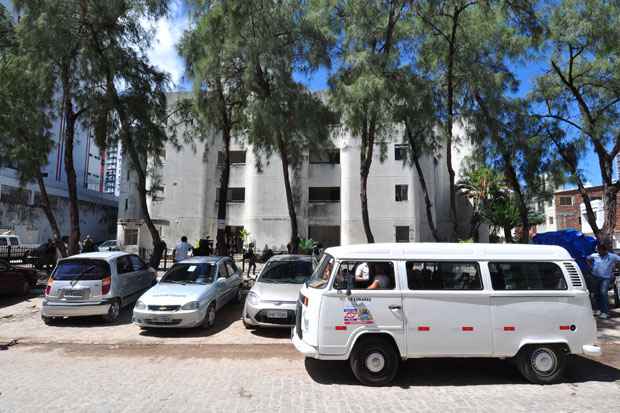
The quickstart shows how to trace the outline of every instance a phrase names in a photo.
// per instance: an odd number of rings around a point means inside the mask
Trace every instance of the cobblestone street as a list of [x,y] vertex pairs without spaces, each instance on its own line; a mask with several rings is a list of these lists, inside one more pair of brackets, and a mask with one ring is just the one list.
[[604,358],[595,361],[573,356],[567,372],[565,383],[551,386],[540,386],[527,384],[508,361],[490,359],[434,359],[412,360],[404,362],[394,385],[384,388],[361,387],[355,380],[346,362],[321,362],[303,359],[290,343],[288,329],[247,331],[239,320],[241,306],[227,306],[219,313],[216,327],[211,330],[198,329],[144,333],[130,322],[130,311],[126,308],[116,325],[108,325],[96,319],[67,320],[49,328],[40,321],[38,296],[25,301],[4,299],[0,304],[0,343],[18,342],[0,352],[0,412],[63,411],[142,411],[286,412],[295,411],[313,412],[406,411],[486,411],[613,412],[620,406],[620,342],[617,311],[613,318],[599,324],[599,340],[603,344]]

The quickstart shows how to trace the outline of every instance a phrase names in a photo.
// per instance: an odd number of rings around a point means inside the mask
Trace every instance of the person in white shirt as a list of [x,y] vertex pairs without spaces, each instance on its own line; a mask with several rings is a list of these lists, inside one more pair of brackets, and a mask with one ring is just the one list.
[[177,243],[173,254],[175,262],[179,262],[185,260],[189,256],[189,252],[192,250],[192,246],[187,242],[187,236],[182,236],[180,241]]

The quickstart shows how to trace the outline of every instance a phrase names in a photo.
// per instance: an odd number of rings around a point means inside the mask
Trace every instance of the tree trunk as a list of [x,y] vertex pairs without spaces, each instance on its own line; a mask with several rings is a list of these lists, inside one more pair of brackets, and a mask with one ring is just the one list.
[[455,172],[452,163],[453,130],[454,116],[454,61],[455,51],[456,33],[458,25],[458,15],[455,11],[453,18],[451,36],[449,44],[447,59],[447,74],[446,78],[447,86],[447,110],[446,139],[446,165],[448,170],[449,178],[450,204],[450,211],[453,228],[453,240],[457,239],[458,229],[458,225],[456,209],[456,197]]
[[419,154],[417,151],[413,135],[408,125],[406,125],[406,130],[410,148],[411,150],[411,155],[418,177],[419,182],[424,195],[425,207],[428,224],[435,242],[440,242],[441,240],[434,221],[432,211],[433,205],[430,198],[423,171],[419,161]]
[[138,176],[137,186],[140,204],[144,220],[153,242],[153,251],[149,259],[150,266],[154,268],[158,268],[164,251],[164,244],[161,239],[160,235],[151,218],[147,202],[146,177],[146,165],[143,166],[143,162],[146,163],[146,159],[142,160],[137,150],[134,145],[129,118],[121,101],[112,79],[111,73],[108,73],[107,86],[110,94],[112,98],[114,107],[119,117],[121,134],[121,142],[129,155],[131,165]]
[[513,243],[512,230],[512,228],[508,226],[503,228],[505,240],[506,243]]
[[77,193],[77,181],[73,155],[75,132],[75,127],[78,115],[74,112],[69,81],[69,66],[63,69],[62,81],[63,87],[63,105],[65,124],[64,142],[65,146],[64,157],[64,164],[66,173],[68,192],[69,206],[70,228],[68,247],[68,254],[73,255],[79,253],[80,230],[79,213],[79,203]]
[[298,228],[295,208],[289,174],[289,169],[288,152],[285,143],[281,134],[279,132],[278,139],[278,144],[282,165],[285,188],[287,204],[291,225],[291,237],[290,241],[291,245],[291,253],[296,254],[299,249],[299,245]]
[[41,203],[41,207],[45,214],[52,230],[54,244],[61,257],[66,257],[67,253],[57,221],[50,205],[49,198],[41,172],[37,170],[35,178],[39,188]]
[[511,154],[505,152],[501,154],[504,164],[505,176],[511,188],[517,196],[520,220],[521,220],[522,234],[520,238],[520,242],[525,244],[529,243],[529,233],[530,229],[529,216],[529,211],[526,200],[524,196],[515,170],[512,164]]
[[612,242],[616,224],[617,202],[617,196],[618,190],[616,186],[610,186],[604,183],[603,188],[604,221],[603,227],[600,232],[602,234],[598,238],[599,240],[604,241]]
[[370,124],[365,125],[364,131],[362,135],[362,143],[360,153],[360,195],[362,218],[363,227],[366,237],[368,243],[374,243],[375,241],[370,225],[369,216],[367,194],[367,183],[372,161],[374,147],[375,131],[375,123],[374,119],[371,119]]
[[224,151],[222,169],[220,180],[219,197],[218,205],[216,246],[217,254],[221,256],[228,256],[228,251],[225,234],[225,225],[227,210],[227,199],[230,171],[230,141],[231,137],[229,128],[224,128],[223,131]]

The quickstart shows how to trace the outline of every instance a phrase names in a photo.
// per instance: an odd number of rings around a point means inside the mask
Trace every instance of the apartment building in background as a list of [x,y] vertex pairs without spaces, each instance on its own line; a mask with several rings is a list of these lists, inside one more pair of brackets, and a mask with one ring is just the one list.
[[[334,135],[330,147],[304,154],[299,168],[290,170],[291,181],[300,237],[320,242],[323,246],[346,245],[366,242],[362,224],[360,200],[360,140],[345,131]],[[213,138],[204,143],[196,142],[195,147],[185,146],[178,151],[172,147],[168,147],[160,168],[156,171],[158,191],[148,198],[149,212],[167,245],[172,247],[183,234],[192,242],[208,236],[214,239],[218,228],[217,203],[220,183],[222,150],[220,139]],[[231,148],[231,165],[226,221],[218,223],[233,235],[243,229],[250,233],[249,239],[259,250],[266,246],[283,251],[290,238],[290,222],[286,200],[281,162],[277,154],[267,158],[253,149],[242,137],[237,137]],[[407,146],[402,144],[402,135],[398,134],[386,139],[386,160],[380,160],[380,146],[376,146],[368,184],[368,204],[371,228],[377,242],[433,241],[427,221],[425,205],[415,170],[405,161]],[[119,200],[118,240],[123,244],[151,248],[153,243],[143,221],[132,170],[123,161]],[[432,211],[441,233],[447,234],[453,228],[449,218],[448,172],[444,160],[425,157],[422,163],[433,206]],[[467,233],[469,221],[469,202],[460,198],[459,207],[462,233]],[[471,148],[463,147],[453,152],[456,171]],[[173,104],[179,94],[170,94],[169,104]],[[261,168],[256,168],[260,158]]]

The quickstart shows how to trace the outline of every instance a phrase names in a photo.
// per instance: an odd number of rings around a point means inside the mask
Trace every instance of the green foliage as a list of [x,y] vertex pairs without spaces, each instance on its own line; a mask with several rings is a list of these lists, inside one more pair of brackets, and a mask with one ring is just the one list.
[[311,239],[301,239],[298,244],[300,252],[303,254],[311,254],[315,244],[315,241]]

